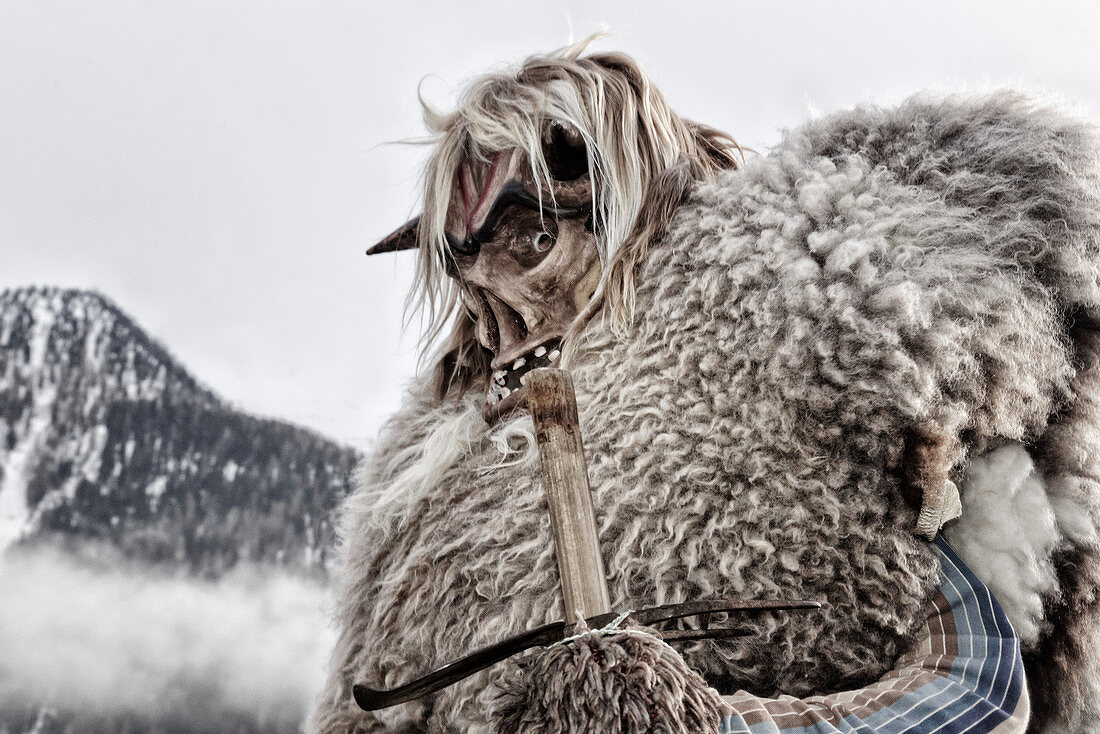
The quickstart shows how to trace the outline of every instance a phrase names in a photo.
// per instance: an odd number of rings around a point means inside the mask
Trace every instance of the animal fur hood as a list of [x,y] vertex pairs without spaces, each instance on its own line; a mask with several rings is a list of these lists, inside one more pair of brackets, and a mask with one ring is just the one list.
[[[627,609],[704,598],[810,598],[825,603],[820,614],[761,617],[745,640],[695,643],[682,649],[686,662],[723,693],[808,695],[856,687],[881,677],[912,641],[939,574],[934,547],[915,533],[918,508],[903,495],[906,436],[946,435],[953,478],[960,481],[966,458],[1010,441],[1030,444],[1061,526],[1058,552],[1096,579],[1097,465],[1066,446],[1095,443],[1089,405],[1072,412],[1094,350],[1093,324],[1100,323],[1100,208],[1096,138],[1088,128],[1009,93],[975,98],[916,98],[895,109],[859,108],[791,131],[773,152],[696,189],[639,267],[636,320],[621,333],[596,319],[571,363],[613,607]],[[429,698],[375,713],[358,711],[350,693],[354,681],[390,687],[511,634],[563,617],[550,525],[526,413],[491,429],[480,419],[481,395],[435,400],[426,386],[413,388],[388,424],[344,510],[339,635],[329,685],[314,714],[314,732],[486,731],[496,667]],[[1060,716],[1059,692],[1082,687],[1097,702],[1091,647],[1097,612],[1061,577],[1029,647],[1041,651],[1051,694],[1032,694],[1039,716]],[[1083,622],[1051,632],[1069,608]]]

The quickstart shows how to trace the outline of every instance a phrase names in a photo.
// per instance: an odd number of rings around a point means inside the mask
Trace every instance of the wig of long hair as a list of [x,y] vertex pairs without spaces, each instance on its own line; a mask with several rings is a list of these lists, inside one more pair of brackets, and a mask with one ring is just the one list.
[[457,172],[464,159],[489,162],[495,152],[517,148],[525,154],[540,200],[552,203],[553,187],[540,140],[546,120],[564,121],[579,131],[587,148],[601,277],[596,293],[565,335],[562,364],[567,364],[585,325],[598,313],[620,328],[632,320],[635,307],[634,271],[651,243],[665,229],[674,212],[696,182],[710,178],[720,170],[737,168],[745,155],[735,140],[723,132],[679,117],[633,59],[621,53],[585,53],[595,36],[545,55],[532,56],[514,68],[476,78],[461,95],[456,111],[442,115],[423,102],[426,125],[438,142],[424,173],[424,206],[418,230],[419,259],[412,303],[428,313],[430,339],[440,335],[449,322],[452,328],[436,361],[435,388],[440,399],[454,389],[461,393],[488,373],[489,354],[475,340],[475,315],[461,304],[461,284],[447,276],[447,244],[444,228]]

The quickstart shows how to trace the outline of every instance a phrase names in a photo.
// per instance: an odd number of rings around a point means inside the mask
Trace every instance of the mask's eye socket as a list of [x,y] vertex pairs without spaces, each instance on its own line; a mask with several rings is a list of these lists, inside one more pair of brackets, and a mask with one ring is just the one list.
[[546,124],[542,137],[542,151],[550,174],[556,181],[573,181],[588,172],[588,159],[585,143],[579,131],[568,123],[552,120]]

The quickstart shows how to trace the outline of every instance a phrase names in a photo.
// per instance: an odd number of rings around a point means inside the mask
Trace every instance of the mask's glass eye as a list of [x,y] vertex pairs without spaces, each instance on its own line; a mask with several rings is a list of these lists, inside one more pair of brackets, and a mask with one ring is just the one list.
[[542,150],[550,175],[557,181],[573,181],[588,172],[588,159],[585,143],[579,131],[570,124],[554,120],[546,124],[542,137]]

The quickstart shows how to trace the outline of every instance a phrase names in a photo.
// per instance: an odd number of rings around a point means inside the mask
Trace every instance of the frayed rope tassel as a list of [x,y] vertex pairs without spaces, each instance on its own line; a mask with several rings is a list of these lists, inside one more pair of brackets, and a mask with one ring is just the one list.
[[716,731],[729,708],[703,678],[687,666],[680,654],[645,628],[619,628],[628,615],[624,614],[606,627],[594,630],[581,629],[577,634],[511,665],[495,682],[490,716],[497,734],[694,734]]

